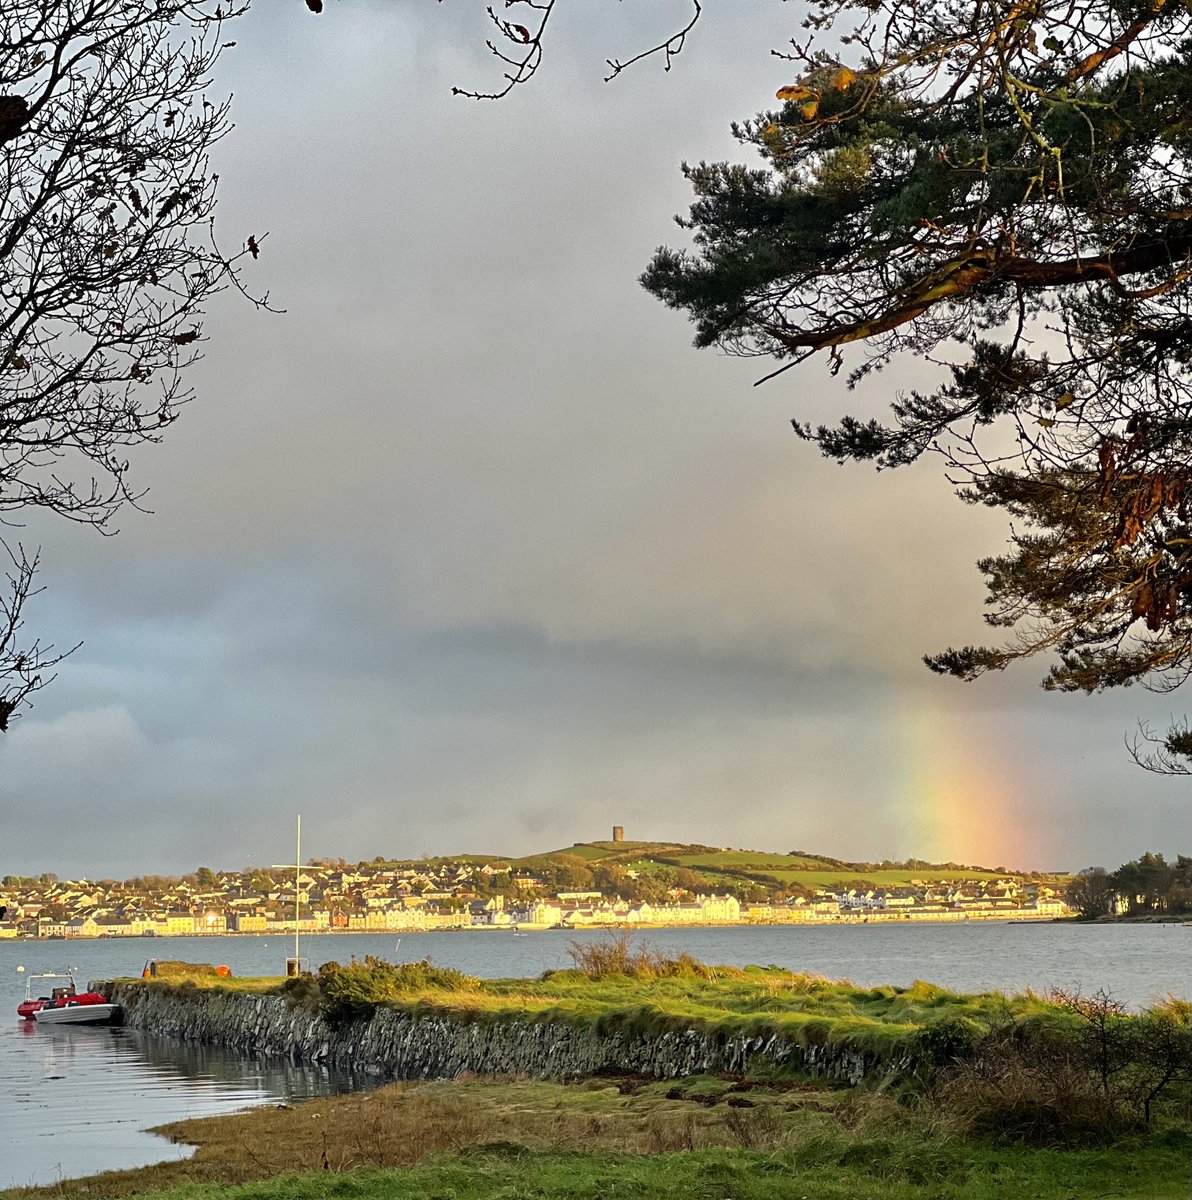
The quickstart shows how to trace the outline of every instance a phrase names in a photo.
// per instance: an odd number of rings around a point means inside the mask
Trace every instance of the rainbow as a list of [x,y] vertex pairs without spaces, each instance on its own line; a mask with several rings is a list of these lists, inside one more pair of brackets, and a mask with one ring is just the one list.
[[[989,735],[988,720],[962,708],[948,709],[934,704],[900,711],[892,722],[895,791],[894,804],[902,834],[900,854],[931,860],[1025,869],[1036,866],[1041,856],[1040,829],[1030,820],[1028,787],[998,738]],[[980,721],[987,736],[973,737],[973,727]]]

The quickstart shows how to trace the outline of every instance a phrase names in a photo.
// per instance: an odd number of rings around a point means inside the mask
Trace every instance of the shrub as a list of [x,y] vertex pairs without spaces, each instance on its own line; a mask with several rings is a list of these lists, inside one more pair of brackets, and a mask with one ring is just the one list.
[[982,1028],[970,1019],[952,1016],[929,1022],[918,1030],[912,1041],[912,1053],[922,1073],[929,1075],[940,1069],[970,1058],[983,1033]]
[[939,1071],[933,1090],[937,1102],[969,1132],[1041,1144],[1070,1144],[1084,1142],[1109,1142],[1136,1123],[1123,1105],[1101,1088],[1095,1072],[1089,1070],[1072,1035],[1013,1023],[994,1029],[973,1046],[971,1056]]
[[[940,1071],[935,1085],[938,1096],[970,1129],[1038,1142],[1108,1141],[1122,1131],[1150,1125],[1158,1104],[1192,1083],[1192,1005],[1172,998],[1141,1014],[1130,1014],[1105,991],[1090,996],[1056,991],[1049,998],[1061,1011],[1049,1020],[1009,1022],[972,1041],[968,1049]],[[920,1044],[931,1039],[931,1025],[919,1035]],[[946,1034],[938,1039],[937,1050],[948,1043]]]
[[298,976],[287,978],[281,988],[282,997],[290,1008],[305,1008],[317,1012],[322,1006],[322,994],[317,976],[309,972],[305,972]]
[[1106,1098],[1116,1105],[1130,1108],[1144,1123],[1150,1124],[1155,1103],[1175,1087],[1192,1083],[1192,1003],[1171,996],[1140,1015],[1131,1015],[1104,990],[1087,997],[1057,989],[1049,998],[1077,1019],[1075,1041],[1084,1066],[1095,1075]]
[[454,969],[435,966],[428,960],[411,963],[395,964],[367,955],[362,963],[353,962],[346,966],[333,962],[323,964],[318,970],[317,983],[323,1012],[331,1021],[371,1016],[378,1006],[407,1004],[428,992],[455,992],[476,990],[479,981]]

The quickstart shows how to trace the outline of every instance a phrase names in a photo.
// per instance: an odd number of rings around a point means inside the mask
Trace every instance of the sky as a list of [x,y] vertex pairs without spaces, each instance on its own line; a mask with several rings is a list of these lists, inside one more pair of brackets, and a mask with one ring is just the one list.
[[886,473],[825,462],[790,432],[789,421],[871,412],[916,378],[905,368],[852,395],[816,361],[755,389],[770,365],[691,348],[692,328],[635,283],[656,246],[684,240],[671,218],[690,202],[680,162],[745,157],[727,127],[769,105],[788,68],[769,52],[799,33],[797,0],[722,0],[706,13],[669,73],[653,58],[605,85],[605,58],[630,56],[686,20],[683,4],[562,0],[539,77],[497,104],[452,97],[451,86],[491,87],[482,4],[341,0],[317,18],[296,1],[256,5],[221,64],[217,87],[234,94],[235,131],[218,149],[223,244],[269,235],[247,281],[286,311],[272,316],[229,294],[211,306],[194,402],[162,443],[133,456],[152,514],[126,513],[115,539],[61,523],[30,523],[20,537],[42,544],[45,591],[28,610],[29,631],[77,651],[0,744],[0,872],[100,878],[285,862],[301,813],[305,856],[399,857],[466,852],[526,854],[611,835],[785,851],[800,849],[856,860],[915,857],[1041,870],[1117,864],[1148,849],[1189,851],[1190,782],[1144,774],[1124,746],[1140,717],[1160,726],[1182,713],[1179,695],[1054,696],[1039,690],[1042,661],[969,685],[928,674],[921,654],[986,638],[976,560],[1006,543],[998,518],[959,503],[933,463]]

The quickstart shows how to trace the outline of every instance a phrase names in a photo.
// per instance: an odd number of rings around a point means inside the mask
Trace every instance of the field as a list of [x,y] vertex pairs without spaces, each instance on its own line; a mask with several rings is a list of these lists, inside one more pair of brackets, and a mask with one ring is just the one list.
[[684,868],[695,873],[710,886],[725,887],[751,880],[764,884],[795,885],[811,889],[863,879],[878,886],[908,886],[913,881],[969,880],[994,879],[1008,874],[990,868],[941,864],[917,866],[882,866],[848,862],[805,854],[783,854],[741,849],[721,849],[672,843],[626,842],[580,843],[549,853],[511,860],[511,866],[529,869],[560,856],[580,858],[591,864],[613,864],[647,875]]
[[690,867],[706,867],[713,870],[726,867],[762,871],[805,869],[813,870],[834,867],[829,861],[812,857],[772,854],[757,851],[739,850],[725,850],[714,852],[683,853],[676,856],[678,863]]
[[855,879],[861,878],[880,887],[909,887],[912,880],[928,882],[991,879],[1003,877],[993,872],[972,870],[920,869],[909,870],[903,869],[873,870],[842,873],[840,869],[794,870],[768,872],[784,884],[796,884],[808,888],[829,887]]
[[[808,889],[829,888],[861,879],[880,887],[907,887],[914,881],[933,882],[1000,878],[995,872],[971,869],[960,870],[940,868],[922,869],[865,869],[859,866],[839,867],[822,865],[791,867],[798,859],[781,858],[782,866],[772,865],[767,855],[763,861],[741,853],[736,863],[716,862],[720,856],[685,855],[674,859],[679,865],[693,871],[717,887],[725,887],[746,879],[765,884],[775,881],[784,886],[797,885]],[[626,862],[627,867],[647,873],[670,865],[651,858]]]
[[941,1115],[878,1095],[805,1086],[786,1089],[701,1076],[674,1083],[600,1079],[577,1085],[479,1080],[386,1086],[376,1091],[169,1125],[157,1132],[199,1147],[189,1160],[9,1193],[13,1200],[33,1196],[109,1200],[140,1193],[189,1200],[280,1200],[349,1196],[358,1200],[597,1200],[646,1196],[670,1200],[783,1200],[813,1196],[818,1200],[1062,1200],[1099,1196],[1147,1200],[1186,1200],[1190,1138],[1179,1134],[1109,1146],[1060,1149],[973,1139]]

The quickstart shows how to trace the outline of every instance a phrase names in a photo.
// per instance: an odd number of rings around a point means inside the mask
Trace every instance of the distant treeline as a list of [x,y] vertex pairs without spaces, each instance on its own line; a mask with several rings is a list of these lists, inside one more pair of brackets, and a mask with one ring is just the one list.
[[1083,917],[1090,919],[1110,915],[1192,914],[1192,856],[1179,855],[1170,864],[1161,853],[1147,852],[1135,860],[1125,863],[1112,872],[1103,867],[1085,868],[1069,885],[1066,895],[1068,902]]

